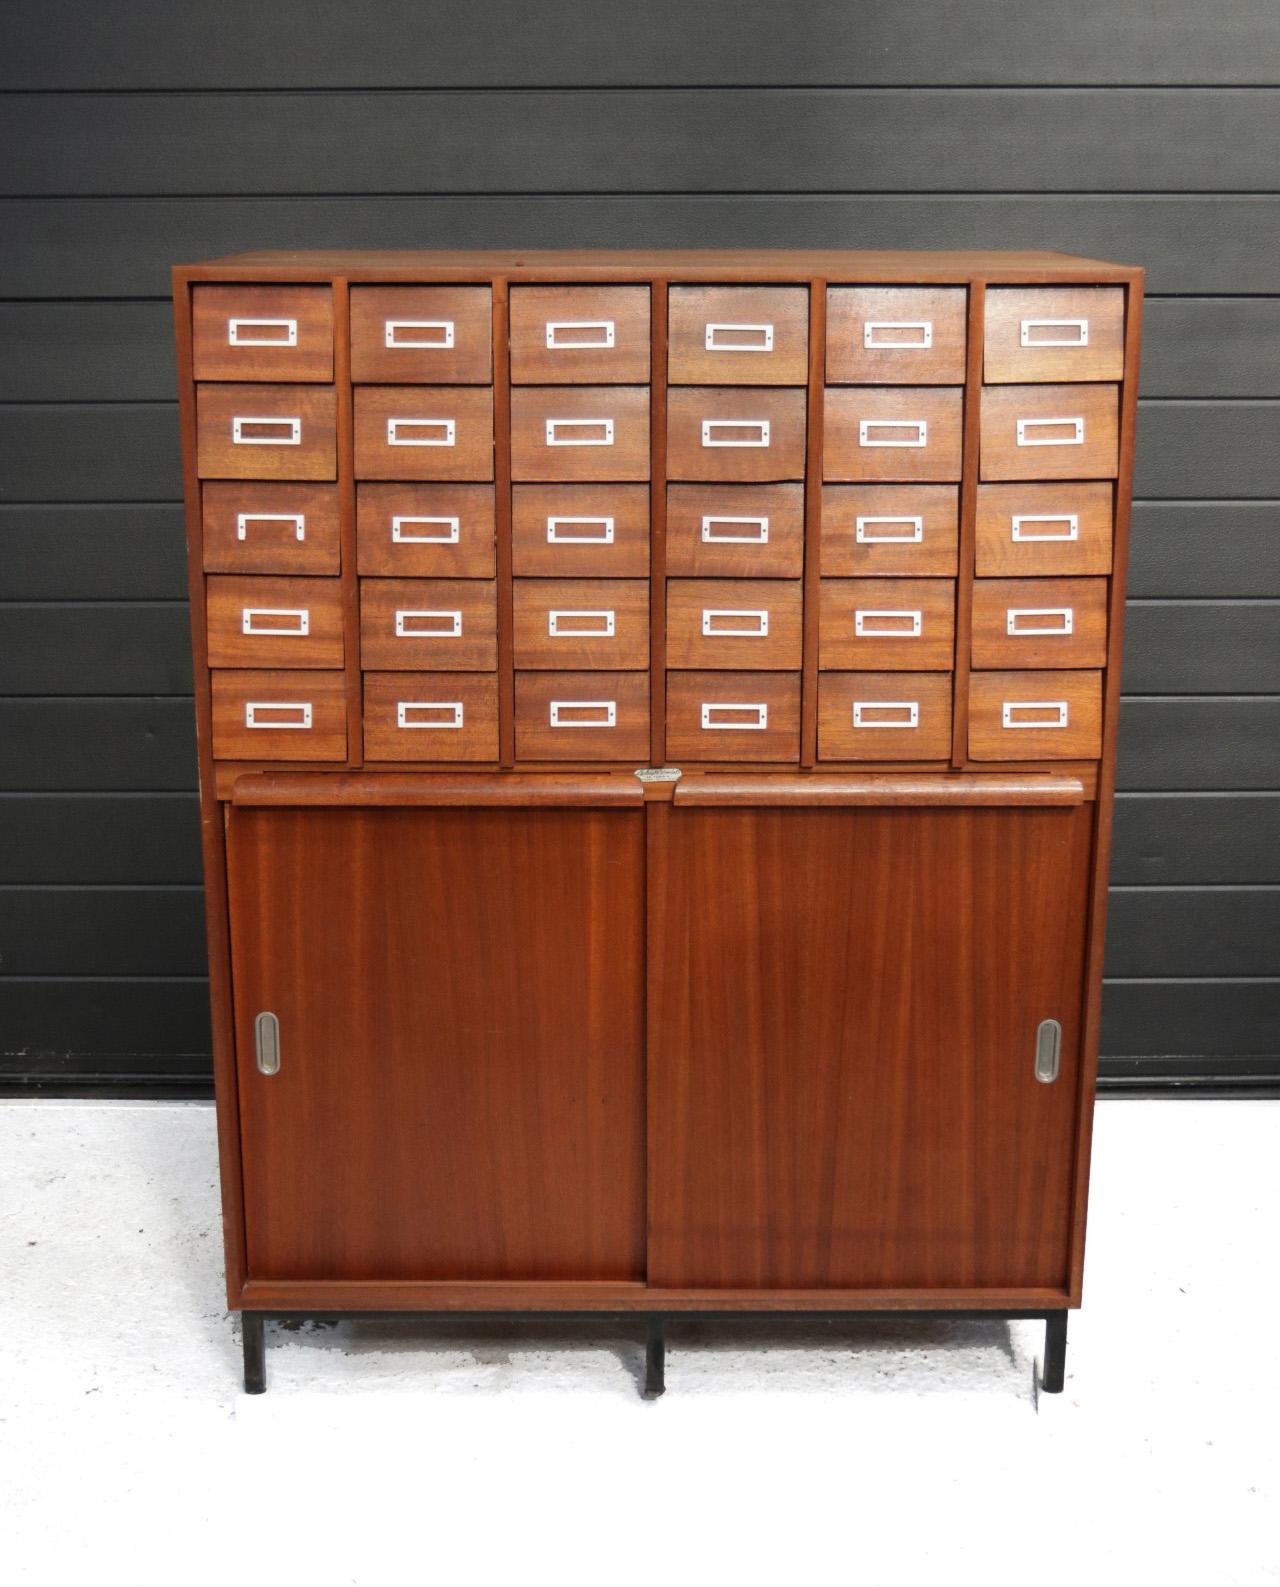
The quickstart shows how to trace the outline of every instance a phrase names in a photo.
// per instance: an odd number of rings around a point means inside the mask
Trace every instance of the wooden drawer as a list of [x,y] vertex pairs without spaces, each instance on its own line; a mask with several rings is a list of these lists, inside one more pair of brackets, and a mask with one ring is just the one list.
[[645,765],[649,756],[649,673],[641,671],[621,672],[518,672],[515,681],[515,741],[518,760],[626,760]]
[[566,670],[643,670],[649,663],[649,586],[647,580],[591,579],[561,580],[524,578],[514,580],[514,660],[517,668]]
[[859,672],[839,673],[821,673],[819,684],[818,754],[820,760],[883,761],[947,760],[951,752],[952,708],[952,676],[948,673]]
[[367,672],[363,680],[363,734],[365,761],[496,761],[498,757],[497,674],[483,673],[410,671],[393,673]]
[[969,755],[972,760],[1030,760],[1092,758],[1101,754],[1102,672],[1023,672],[1011,671],[970,674],[968,727]]
[[340,570],[340,530],[337,485],[279,481],[225,482],[211,481],[201,487],[203,566],[209,572],[300,574],[337,574]]
[[558,386],[518,387],[511,390],[511,460],[514,481],[569,481],[582,480],[641,481],[649,477],[650,414],[648,386],[617,386],[585,387]]
[[676,480],[720,481],[733,483],[805,478],[806,394],[803,390],[718,387],[671,388],[668,394],[668,478]]
[[357,569],[361,575],[418,577],[493,578],[496,570],[494,486],[486,484],[434,484],[364,483],[356,491]]
[[799,758],[800,676],[793,672],[686,672],[670,672],[667,677],[666,748],[668,763],[692,761],[731,762],[796,762]]
[[355,443],[355,476],[362,479],[462,481],[486,481],[494,478],[493,390],[489,387],[369,386],[354,389]]
[[512,565],[515,575],[537,576],[646,577],[649,571],[649,490],[645,484],[523,484],[512,488]]
[[648,286],[516,286],[510,289],[510,377],[513,384],[648,384],[650,376],[650,291]]
[[352,381],[394,384],[420,382],[438,385],[492,383],[492,290],[486,286],[352,286],[350,294]]
[[331,382],[334,377],[333,342],[333,293],[329,286],[202,284],[192,287],[193,374],[196,381],[304,381]]
[[928,385],[965,383],[967,290],[962,287],[878,287],[832,287],[827,296],[826,380],[831,383]]
[[986,294],[984,336],[984,381],[995,383],[1120,380],[1124,367],[1124,288],[1123,287],[990,287]]
[[679,286],[670,288],[668,315],[668,379],[670,384],[779,385],[806,385],[808,372],[808,288],[800,286]]
[[197,421],[197,473],[204,478],[249,479],[328,480],[336,479],[336,398],[333,386],[305,385],[200,384],[196,389]]
[[971,658],[974,668],[1097,668],[1105,665],[1107,657],[1107,579],[976,579],[973,590]]
[[821,583],[819,634],[819,667],[825,669],[951,671],[954,663],[955,581],[939,579],[823,579]]
[[361,667],[367,671],[484,671],[496,668],[496,582],[491,580],[361,579],[360,584]]
[[211,673],[213,755],[219,760],[282,761],[346,761],[346,708],[345,675],[342,671],[235,670]]
[[1115,478],[1118,472],[1118,387],[1110,385],[984,387],[981,402],[980,477],[984,480],[1003,480]]
[[761,485],[674,484],[668,489],[666,508],[666,565],[669,576],[800,578],[804,559],[804,487],[799,482]]
[[827,388],[825,394],[824,429],[824,479],[838,482],[959,481],[961,474],[963,392],[957,388],[895,387]]
[[279,578],[212,575],[206,579],[208,662],[211,668],[341,668],[344,661],[342,582],[334,578]]
[[1102,575],[1111,573],[1113,550],[1113,487],[1108,481],[1060,483],[983,484],[978,487],[976,525],[976,571],[979,576]]
[[821,569],[824,576],[956,576],[958,559],[959,492],[954,486],[835,486],[822,487],[821,540]]
[[669,668],[777,670],[801,667],[803,586],[800,581],[750,579],[740,580],[674,579],[667,582],[666,641]]

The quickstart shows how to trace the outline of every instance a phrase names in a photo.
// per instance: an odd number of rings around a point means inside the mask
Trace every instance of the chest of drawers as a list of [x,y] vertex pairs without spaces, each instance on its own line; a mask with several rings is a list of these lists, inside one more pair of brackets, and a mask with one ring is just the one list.
[[1141,271],[1053,253],[315,253],[237,255],[174,271],[229,1305],[243,1313],[247,1382],[262,1387],[265,1318],[388,1311],[624,1313],[648,1321],[648,1388],[661,1388],[663,1320],[679,1312],[977,1310],[1046,1318],[1045,1387],[1061,1388],[1067,1310],[1080,1300],[1141,318]]

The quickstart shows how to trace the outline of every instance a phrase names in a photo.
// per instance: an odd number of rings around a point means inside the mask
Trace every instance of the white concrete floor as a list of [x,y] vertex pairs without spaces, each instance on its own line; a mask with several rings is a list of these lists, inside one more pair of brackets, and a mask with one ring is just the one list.
[[223,1311],[213,1114],[204,1104],[0,1103],[0,1582],[181,1587],[226,1580],[336,1584],[642,1583],[911,1584],[923,1581],[1251,1584],[1280,1580],[1280,1488],[1275,1433],[1280,1394],[1276,1210],[1280,1202],[1280,1103],[1120,1102],[1099,1107],[1085,1310],[1072,1316],[1066,1393],[1037,1399],[1033,1381],[1041,1324],[859,1325],[856,1329],[682,1326],[670,1342],[667,1398],[649,1405],[636,1396],[641,1348],[621,1333],[562,1325],[459,1332],[407,1321],[269,1332],[267,1396],[239,1393],[239,1331]]

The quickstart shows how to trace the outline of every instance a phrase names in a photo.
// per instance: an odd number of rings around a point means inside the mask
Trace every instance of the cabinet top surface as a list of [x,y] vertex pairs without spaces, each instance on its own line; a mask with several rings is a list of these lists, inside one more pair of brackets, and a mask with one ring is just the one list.
[[613,280],[621,276],[745,281],[802,278],[926,281],[958,281],[987,278],[1020,282],[1141,279],[1141,268],[1051,251],[962,250],[958,251],[741,249],[729,250],[396,250],[342,249],[249,251],[176,267],[175,275],[195,279],[231,279],[247,276],[289,279],[342,276],[390,279],[440,275],[548,279],[564,276]]

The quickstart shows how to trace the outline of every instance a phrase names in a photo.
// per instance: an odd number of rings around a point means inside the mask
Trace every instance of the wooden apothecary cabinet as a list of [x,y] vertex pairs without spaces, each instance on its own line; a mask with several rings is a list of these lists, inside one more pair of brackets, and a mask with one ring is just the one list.
[[377,1311],[625,1313],[647,1320],[649,1392],[662,1388],[664,1318],[687,1312],[981,1311],[1046,1318],[1045,1387],[1062,1387],[1067,1309],[1080,1305],[1141,319],[1141,271],[1053,253],[342,253],[244,254],[174,271],[229,1305],[244,1314],[247,1385],[264,1385],[264,1318]]

